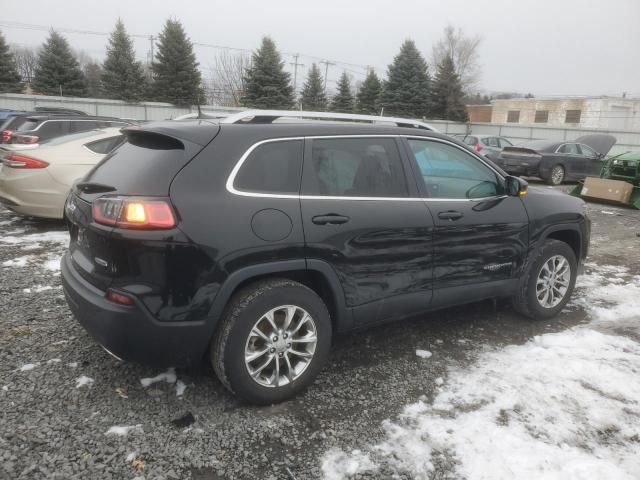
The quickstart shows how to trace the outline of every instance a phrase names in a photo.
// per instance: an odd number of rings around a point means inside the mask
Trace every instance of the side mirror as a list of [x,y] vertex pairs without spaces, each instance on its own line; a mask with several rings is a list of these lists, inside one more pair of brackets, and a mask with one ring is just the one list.
[[526,195],[528,190],[528,183],[521,178],[513,176],[506,176],[505,179],[505,193],[510,196],[522,197]]

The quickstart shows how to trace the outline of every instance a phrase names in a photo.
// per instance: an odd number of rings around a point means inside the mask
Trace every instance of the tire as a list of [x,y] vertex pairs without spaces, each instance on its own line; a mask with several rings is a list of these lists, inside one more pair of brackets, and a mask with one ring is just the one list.
[[[255,283],[237,292],[229,302],[211,346],[211,361],[216,374],[225,387],[247,402],[263,405],[278,403],[292,397],[312,383],[328,358],[332,335],[331,320],[325,304],[317,294],[302,284],[286,279],[270,279]],[[262,354],[247,363],[245,358]],[[291,317],[289,328],[284,331],[285,323]],[[254,373],[261,370],[255,377],[250,374],[250,367]],[[305,314],[311,317],[305,320]],[[314,332],[316,340],[313,344]]]
[[[527,268],[518,292],[511,300],[513,308],[518,312],[534,320],[542,320],[551,318],[558,314],[567,303],[573,291],[577,275],[577,263],[574,251],[569,245],[561,241],[549,238],[541,247],[535,257]],[[548,301],[551,297],[547,297],[547,306],[544,301],[545,282],[550,281],[548,274],[543,270],[549,261],[558,258],[562,258],[567,262],[569,270],[568,279],[558,275],[559,281],[567,280],[566,289],[557,304]],[[559,296],[560,290],[552,289],[554,296]],[[543,300],[538,300],[541,295]],[[542,283],[539,286],[539,278]]]
[[548,178],[546,178],[546,182],[550,185],[555,185],[553,186],[561,185],[564,180],[565,176],[565,171],[563,165],[555,165],[551,170]]

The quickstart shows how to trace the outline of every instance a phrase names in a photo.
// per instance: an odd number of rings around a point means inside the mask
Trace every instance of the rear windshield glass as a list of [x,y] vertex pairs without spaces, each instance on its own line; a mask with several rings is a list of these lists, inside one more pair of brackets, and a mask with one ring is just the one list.
[[114,187],[117,193],[131,195],[167,195],[170,183],[173,178],[184,165],[204,147],[189,142],[185,142],[169,137],[149,132],[128,132],[126,141],[119,147],[106,156],[87,176],[83,181],[98,183]]
[[477,137],[471,136],[467,136],[462,140],[465,144],[474,146],[478,141]]

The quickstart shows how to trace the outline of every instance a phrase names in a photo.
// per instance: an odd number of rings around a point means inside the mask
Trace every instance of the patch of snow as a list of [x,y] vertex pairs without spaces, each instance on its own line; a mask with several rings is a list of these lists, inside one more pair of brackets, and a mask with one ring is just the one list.
[[351,476],[361,473],[376,470],[375,466],[368,456],[359,450],[353,450],[349,455],[337,449],[330,449],[324,457],[321,466],[323,474],[325,480],[338,480],[345,479]]
[[155,383],[163,381],[167,383],[176,383],[177,378],[175,372],[175,368],[169,368],[167,371],[157,375],[158,376],[147,378],[142,378],[140,381],[143,387],[147,387]]
[[183,395],[187,387],[185,383],[181,380],[177,380],[176,385],[176,395],[179,397]]
[[18,267],[18,268],[26,266],[28,261],[31,257],[29,256],[21,256],[23,257],[18,257],[10,260],[4,261],[2,264],[3,267]]
[[52,358],[45,363],[49,364],[60,363],[61,361],[61,359],[57,358]]
[[3,391],[7,392],[9,389],[8,385],[4,385],[2,388]]
[[[583,307],[591,319],[591,323],[560,332],[537,336],[523,345],[515,345],[482,353],[472,366],[450,368],[446,387],[441,387],[432,403],[424,400],[407,406],[397,420],[383,422],[386,438],[380,444],[368,447],[370,468],[383,464],[398,476],[425,479],[433,474],[435,456],[453,457],[456,475],[470,480],[532,478],[550,480],[640,479],[640,380],[640,343],[633,338],[612,334],[621,327],[640,335],[640,282],[624,267],[591,265],[593,272],[578,280],[575,303]],[[346,478],[349,474],[348,465],[358,465],[364,455],[330,450],[323,456],[322,467],[327,479]],[[613,282],[607,276],[622,278],[623,282]]]
[[40,243],[40,242],[57,243],[65,247],[67,247],[69,243],[69,234],[65,231],[52,231],[48,232],[38,233],[16,236],[14,235],[20,232],[10,232],[14,234],[0,237],[0,242],[12,245],[26,245]]
[[39,363],[27,363],[29,364],[25,364],[19,368],[19,371],[25,372],[23,371],[28,371],[32,370],[38,366],[39,366]]
[[94,382],[94,380],[88,376],[82,375],[76,379],[76,388],[80,388],[84,386],[89,386],[90,388]]
[[436,385],[440,386],[443,385],[444,381],[442,377],[437,377],[435,380]]
[[77,368],[78,366],[78,362],[70,362],[72,363],[68,363],[67,365],[72,368]]
[[431,352],[426,350],[416,349],[415,353],[416,353],[417,356],[423,359],[427,359],[431,357],[432,355],[432,353]]
[[142,424],[138,424],[131,426],[113,426],[109,428],[105,434],[106,435],[126,436],[131,432],[142,432]]
[[136,451],[132,451],[134,452],[131,452],[126,456],[125,461],[128,463],[132,462],[137,456],[137,452]]
[[60,264],[62,257],[60,256],[55,256],[57,257],[52,257],[47,260],[43,265],[44,269],[50,271],[58,271],[61,269]]
[[50,290],[52,290],[55,288],[52,286],[44,285],[37,285],[31,288],[27,288],[23,289],[24,294],[25,293],[39,293]]

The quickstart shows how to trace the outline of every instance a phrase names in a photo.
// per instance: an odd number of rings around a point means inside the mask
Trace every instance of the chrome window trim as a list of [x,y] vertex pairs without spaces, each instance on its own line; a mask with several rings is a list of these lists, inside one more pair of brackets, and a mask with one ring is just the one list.
[[249,147],[236,163],[226,181],[226,188],[228,192],[239,196],[261,198],[312,200],[382,201],[429,202],[478,202],[505,198],[509,195],[502,195],[470,199],[462,198],[405,197],[380,197],[336,196],[264,193],[239,190],[235,188],[234,183],[238,172],[251,153],[258,147],[267,143],[313,139],[369,138],[401,138],[434,141],[450,145],[478,160],[496,174],[498,178],[504,180],[503,175],[478,156],[471,153],[453,142],[444,139],[432,137],[412,135],[384,134],[358,134],[354,135],[323,135],[273,138],[259,141]]

